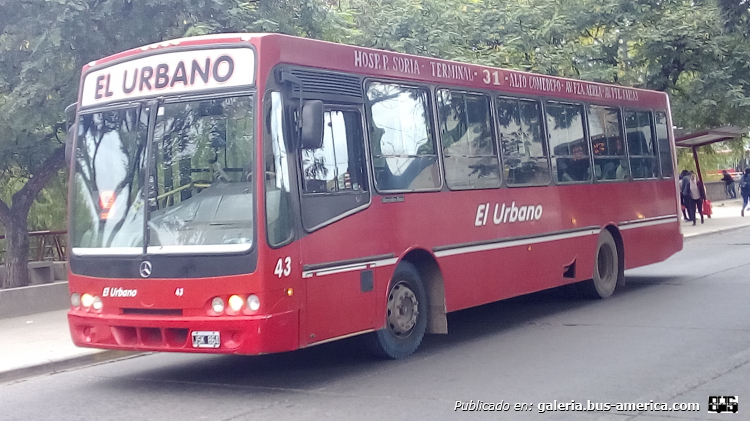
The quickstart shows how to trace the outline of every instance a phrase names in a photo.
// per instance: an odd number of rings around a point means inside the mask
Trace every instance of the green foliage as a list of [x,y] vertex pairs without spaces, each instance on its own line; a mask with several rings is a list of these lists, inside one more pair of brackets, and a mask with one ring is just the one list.
[[457,58],[466,52],[467,48],[462,31],[471,26],[472,10],[468,9],[477,1],[461,0],[452,2],[446,1],[412,0],[350,0],[348,13],[355,30],[349,40],[351,43],[363,46],[421,55],[446,58]]
[[[57,176],[53,178],[39,194],[30,209],[28,220],[28,227],[29,231],[49,230],[66,230],[67,196],[67,175],[64,171],[60,171]],[[21,189],[27,180],[23,178],[8,178],[0,181],[0,199],[9,203],[11,195]],[[4,233],[1,225],[0,227],[0,235]]]
[[726,29],[731,32],[737,33],[745,38],[750,38],[750,4],[745,0],[718,0],[719,7],[722,13],[723,23]]

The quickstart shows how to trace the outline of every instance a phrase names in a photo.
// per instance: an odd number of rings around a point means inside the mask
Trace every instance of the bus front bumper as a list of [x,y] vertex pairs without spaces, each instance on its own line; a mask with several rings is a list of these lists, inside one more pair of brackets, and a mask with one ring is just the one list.
[[299,348],[299,319],[297,310],[287,312],[254,316],[190,317],[161,318],[157,320],[146,317],[136,317],[129,315],[104,315],[75,311],[68,312],[69,327],[74,344],[83,347],[137,351],[220,353],[255,355],[293,350]]

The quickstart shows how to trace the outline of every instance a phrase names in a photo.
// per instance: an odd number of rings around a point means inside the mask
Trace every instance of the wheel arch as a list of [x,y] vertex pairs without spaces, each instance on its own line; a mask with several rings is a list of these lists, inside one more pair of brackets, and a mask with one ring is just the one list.
[[447,323],[444,281],[441,270],[434,255],[423,249],[411,249],[400,261],[408,262],[416,267],[425,285],[429,301],[429,317],[427,327],[427,333],[448,334]]

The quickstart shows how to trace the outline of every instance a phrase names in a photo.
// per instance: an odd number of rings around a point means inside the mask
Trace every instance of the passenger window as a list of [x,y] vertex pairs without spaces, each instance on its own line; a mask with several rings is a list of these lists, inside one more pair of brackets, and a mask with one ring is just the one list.
[[454,92],[447,90],[439,90],[438,95],[438,110],[439,126],[442,144],[447,186],[452,189],[471,189],[494,188],[500,186],[500,168],[495,144],[491,128],[490,105],[489,98],[485,95]]
[[651,113],[647,111],[625,111],[626,133],[630,162],[631,172],[634,179],[656,178],[658,173],[656,163],[655,143],[653,140],[651,128]]
[[431,130],[427,90],[419,88],[374,82],[368,85],[369,124],[373,161],[375,186],[382,191],[414,191],[439,189],[441,183],[435,145]]
[[329,109],[324,112],[324,134],[321,149],[301,149],[301,158],[302,196],[301,200],[303,225],[307,231],[311,231],[349,214],[354,210],[366,207],[370,201],[364,154],[363,122],[359,110],[349,109]]
[[661,164],[661,173],[662,177],[669,178],[673,177],[674,172],[671,147],[671,143],[668,135],[667,116],[665,112],[657,111],[655,114],[655,124],[659,155]]
[[498,134],[501,147],[504,174],[507,184],[513,186],[545,185],[549,184],[550,176],[546,147],[542,133],[542,125],[541,108],[539,102],[512,98],[498,98],[497,103]]
[[361,129],[361,122],[359,118],[359,113],[351,111],[325,111],[324,116],[324,134],[322,147],[314,150],[302,149],[302,164],[304,183],[304,193],[321,193],[354,192],[365,190],[363,157],[362,148],[364,144]]
[[589,147],[584,135],[582,106],[578,104],[572,104],[553,102],[547,102],[546,110],[547,126],[549,134],[549,140],[552,157],[552,166],[558,183],[569,183],[590,181],[592,176],[590,169]]
[[624,138],[622,132],[622,123],[619,109],[593,105],[588,108],[588,118],[589,132],[594,160],[594,174],[597,180],[624,180],[628,178],[628,162],[625,151]]

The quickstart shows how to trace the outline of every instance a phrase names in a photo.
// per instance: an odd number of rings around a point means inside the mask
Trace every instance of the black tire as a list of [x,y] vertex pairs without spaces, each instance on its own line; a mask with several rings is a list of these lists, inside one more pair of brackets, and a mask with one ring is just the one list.
[[614,291],[622,272],[616,243],[612,235],[608,230],[604,229],[600,233],[596,249],[593,278],[582,283],[581,285],[583,294],[589,298],[600,299],[609,297]]
[[384,328],[368,335],[367,341],[368,347],[373,354],[381,358],[396,359],[405,357],[413,353],[420,345],[426,331],[429,307],[429,303],[425,288],[417,268],[408,262],[401,262],[397,268],[389,284],[386,302],[386,319]]

